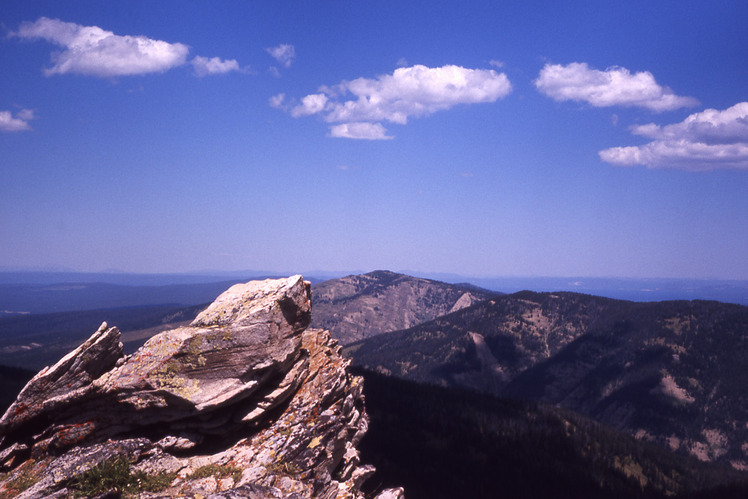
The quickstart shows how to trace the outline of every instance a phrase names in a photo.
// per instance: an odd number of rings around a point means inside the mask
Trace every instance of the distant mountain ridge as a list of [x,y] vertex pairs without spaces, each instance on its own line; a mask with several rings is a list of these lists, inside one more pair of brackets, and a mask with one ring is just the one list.
[[[0,317],[16,315],[35,314],[160,305],[193,305],[210,302],[227,287],[253,279],[278,278],[277,274],[254,272],[231,272],[211,274],[143,274],[121,273],[45,272],[7,272],[0,272]],[[310,282],[320,282],[319,278],[309,277]]]
[[742,279],[653,278],[592,277],[588,276],[548,277],[480,277],[468,278],[446,274],[418,274],[419,276],[449,282],[469,281],[473,284],[486,289],[497,290],[509,294],[525,290],[532,290],[538,292],[551,292],[566,291],[631,301],[660,301],[701,299],[748,305],[748,280]]
[[8,284],[0,285],[0,317],[4,316],[48,313],[162,305],[191,305],[210,302],[224,289],[238,282],[233,280],[221,282],[165,285],[161,286],[136,286],[101,283],[18,284]]
[[410,327],[500,294],[468,284],[450,284],[413,277],[388,271],[376,271],[367,274],[347,276],[313,285],[312,290],[314,309],[312,326],[330,330],[334,338],[345,344],[387,332]]
[[572,293],[539,294],[532,292],[521,292],[511,295],[496,297],[407,329],[373,337],[347,346],[346,351],[351,353],[358,365],[422,382],[479,389],[498,395],[507,383],[526,370],[558,353],[562,348],[587,332],[589,328],[615,300]]
[[[210,301],[228,284],[254,279],[276,278],[290,273],[251,270],[226,272],[212,271],[189,273],[143,274],[122,272],[24,271],[0,270],[0,316],[27,313],[43,313],[104,308],[173,304],[191,305]],[[400,273],[398,275],[414,275],[418,278],[466,288],[472,287],[502,294],[528,290],[540,292],[568,291],[636,301],[656,301],[682,299],[705,299],[748,305],[748,280],[570,277],[469,277],[451,274]],[[302,274],[314,285],[324,281],[338,279],[344,272],[317,271]],[[61,293],[61,285],[67,286],[66,293]]]
[[578,294],[522,292],[492,299],[405,330],[373,337],[348,345],[345,351],[354,358],[354,364],[417,381],[475,389],[498,395],[533,399],[558,404],[643,438],[703,459],[727,462],[740,469],[748,469],[748,380],[745,369],[748,364],[748,307],[717,302],[687,301],[637,303]]

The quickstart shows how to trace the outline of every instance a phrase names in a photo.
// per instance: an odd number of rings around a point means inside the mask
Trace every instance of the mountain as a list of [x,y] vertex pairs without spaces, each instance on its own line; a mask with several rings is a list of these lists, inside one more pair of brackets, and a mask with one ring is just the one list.
[[496,297],[407,329],[373,337],[346,346],[345,352],[353,357],[356,364],[385,373],[409,378],[417,381],[479,389],[495,394],[500,394],[505,385],[520,373],[557,353],[564,347],[583,334],[616,302],[609,299],[570,293],[542,294],[522,292],[511,295]]
[[330,330],[334,338],[345,344],[386,332],[407,328],[472,304],[498,295],[498,293],[485,290],[469,284],[451,284],[384,271],[377,271],[361,275],[352,275],[315,284],[312,289],[314,308],[312,326]]
[[[298,275],[286,279],[258,281],[235,285],[218,297],[188,325],[155,335],[132,355],[125,355],[118,328],[103,323],[90,338],[51,367],[43,369],[27,384],[0,420],[0,497],[119,497],[123,494],[141,497],[326,498],[364,499],[360,484],[375,472],[372,466],[362,465],[356,447],[368,427],[362,392],[362,380],[346,371],[349,364],[327,332],[308,328],[311,314],[311,286]],[[377,496],[381,499],[402,499],[402,489],[387,489]]]
[[345,352],[353,357],[354,363],[384,373],[447,386],[459,386],[505,396],[532,399],[557,404],[638,436],[703,459],[729,463],[737,468],[748,469],[748,378],[744,375],[748,359],[748,307],[717,302],[689,301],[638,303],[570,293],[544,293],[522,292],[486,301],[415,327],[374,337],[346,346]]
[[364,492],[374,492],[379,487],[404,486],[407,499],[470,498],[635,498],[696,497],[745,499],[748,488],[748,473],[681,455],[640,440],[563,409],[541,403],[497,398],[476,392],[421,384],[356,368],[355,373],[364,377],[367,411],[371,419],[368,432],[359,445],[362,461],[374,464],[378,471],[364,486]]
[[561,405],[638,436],[687,453],[706,461],[730,462],[736,468],[748,470],[748,379],[745,369],[748,364],[748,307],[707,301],[640,303],[611,313],[604,320],[553,357],[516,377],[503,391],[503,395],[541,400]]
[[526,290],[533,290],[539,292],[550,292],[567,291],[632,301],[664,301],[701,299],[748,305],[748,280],[677,278],[627,278],[578,276],[558,277],[474,277],[468,278],[461,276],[418,274],[418,276],[452,282],[468,281],[483,288],[510,293]]
[[[153,338],[132,355],[126,355],[118,329],[103,325],[84,345],[38,375],[0,422],[0,497],[42,497],[66,489],[68,495],[96,495],[118,490],[147,497],[208,494],[212,497],[309,497],[308,490],[348,490],[352,497],[401,497],[393,487],[405,486],[407,498],[502,497],[743,498],[748,490],[747,474],[726,465],[743,468],[744,424],[745,307],[709,302],[634,303],[571,293],[520,293],[490,298],[444,314],[410,329],[377,335],[344,348],[379,371],[419,379],[432,384],[418,384],[360,368],[349,374],[336,342],[326,332],[308,327],[308,287],[293,279],[234,288],[191,321],[204,307],[152,307],[14,317],[0,321],[0,331],[12,340],[67,337],[106,314],[135,329],[126,334]],[[15,392],[32,372],[0,367],[3,389]],[[387,292],[398,274],[373,275]],[[246,426],[235,416],[249,412]],[[370,462],[379,470],[362,484],[371,471]],[[613,427],[571,412],[568,407]],[[486,393],[510,395],[502,400]]]

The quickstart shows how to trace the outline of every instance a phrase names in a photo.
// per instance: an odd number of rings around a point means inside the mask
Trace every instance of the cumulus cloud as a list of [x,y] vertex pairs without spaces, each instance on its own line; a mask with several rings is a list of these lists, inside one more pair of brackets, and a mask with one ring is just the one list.
[[34,118],[34,114],[32,110],[22,109],[15,114],[15,116],[9,111],[0,111],[0,131],[7,132],[26,131],[32,129],[28,122]]
[[650,143],[640,146],[614,147],[599,152],[600,159],[618,166],[631,166],[642,165],[652,168],[671,168],[695,171],[707,171],[717,169],[731,169],[748,170],[748,102],[742,102],[722,111],[711,109],[690,115],[683,122],[664,126],[650,124],[635,126],[630,129],[633,134],[653,139]]
[[342,124],[332,126],[330,135],[334,137],[385,139],[389,138],[381,122],[386,121],[399,124],[406,124],[409,118],[427,116],[441,110],[446,110],[458,105],[493,102],[509,94],[512,88],[506,75],[492,70],[472,69],[451,65],[434,68],[418,65],[396,69],[393,73],[375,78],[361,78],[343,82],[332,87],[322,87],[318,93],[307,95],[299,103],[287,104],[277,96],[274,101],[277,107],[287,106],[292,116],[297,117],[319,114],[326,122]]
[[392,139],[393,137],[387,135],[385,127],[380,123],[355,122],[353,123],[345,123],[331,126],[330,131],[330,136],[340,138],[362,139],[371,140],[379,140]]
[[197,56],[191,61],[196,74],[201,77],[206,75],[215,74],[222,74],[234,71],[240,71],[240,66],[236,60],[223,60],[218,57],[208,58]]
[[25,39],[43,39],[64,48],[52,56],[53,66],[45,70],[46,75],[73,73],[103,77],[110,77],[158,72],[162,72],[185,63],[189,48],[181,43],[170,43],[141,36],[121,36],[94,26],[84,26],[43,17],[32,23],[23,23],[13,35]]
[[286,68],[290,67],[292,63],[295,58],[295,49],[293,45],[289,44],[282,44],[276,47],[267,48],[266,51],[281,65]]
[[671,89],[659,85],[652,74],[648,72],[631,73],[627,68],[615,67],[602,71],[590,68],[586,63],[574,63],[565,66],[557,64],[545,64],[534,84],[541,93],[558,101],[565,101],[569,100],[586,102],[596,107],[618,106],[641,107],[658,112],[699,105],[695,98],[676,96]]
[[[163,72],[186,64],[190,47],[181,43],[171,43],[142,36],[118,35],[96,26],[84,26],[77,24],[43,17],[34,22],[22,23],[17,31],[11,33],[11,36],[29,40],[42,39],[59,46],[62,50],[52,55],[52,66],[44,70],[46,75],[74,73],[105,78]],[[217,57],[211,59],[197,56],[190,61],[197,75],[217,74],[240,70],[239,65],[235,60],[222,60]]]
[[291,115],[295,117],[307,116],[318,113],[324,110],[329,98],[323,93],[319,93],[317,94],[311,94],[304,97],[299,105],[294,106],[290,111]]

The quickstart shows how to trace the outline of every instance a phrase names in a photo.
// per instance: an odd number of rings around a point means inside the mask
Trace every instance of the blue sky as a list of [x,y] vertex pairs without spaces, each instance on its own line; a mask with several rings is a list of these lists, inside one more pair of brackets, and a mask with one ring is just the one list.
[[29,1],[4,1],[0,22],[0,268],[63,268],[86,271],[187,272],[200,270],[363,271],[382,269],[456,273],[469,276],[592,276],[748,279],[748,5],[744,1],[518,2],[400,2],[336,1],[307,2]]

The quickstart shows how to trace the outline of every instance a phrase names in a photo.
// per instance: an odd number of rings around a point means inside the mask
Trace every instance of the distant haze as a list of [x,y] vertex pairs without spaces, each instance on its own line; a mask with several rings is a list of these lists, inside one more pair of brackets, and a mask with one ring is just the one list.
[[[24,313],[38,313],[168,304],[193,305],[209,302],[232,284],[257,279],[287,276],[298,273],[315,285],[327,280],[360,272],[343,273],[318,271],[274,273],[259,271],[251,271],[197,274],[149,274],[50,272],[0,272],[0,316]],[[748,281],[732,280],[589,278],[515,277],[480,278],[449,274],[410,273],[409,275],[455,284],[466,283],[492,291],[511,293],[522,290],[543,291],[570,291],[599,296],[636,301],[688,300],[696,299],[713,300],[748,305]]]

